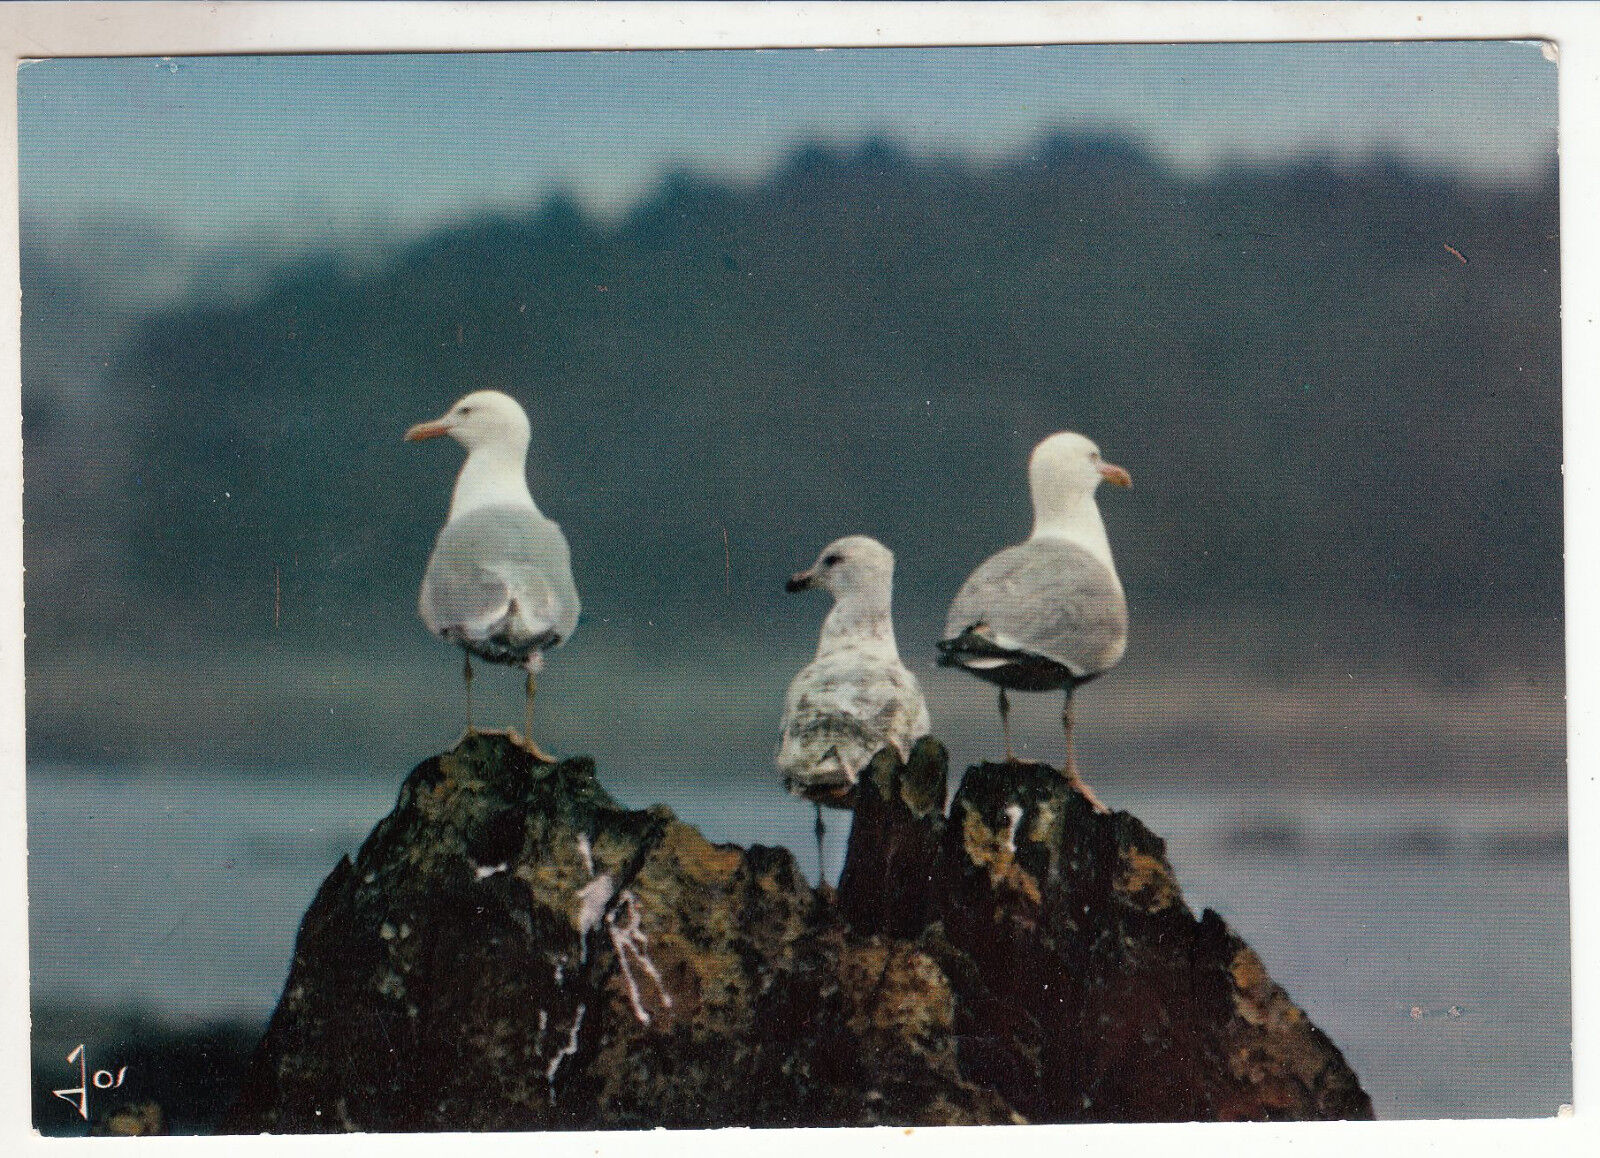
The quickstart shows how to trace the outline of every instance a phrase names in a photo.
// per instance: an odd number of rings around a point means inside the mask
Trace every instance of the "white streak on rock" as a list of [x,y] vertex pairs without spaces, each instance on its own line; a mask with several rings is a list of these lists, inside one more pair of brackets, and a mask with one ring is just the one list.
[[[670,1009],[673,1003],[656,967],[647,955],[648,937],[642,929],[642,907],[630,889],[618,893],[611,873],[595,875],[592,849],[586,834],[578,834],[578,848],[587,870],[593,879],[579,890],[578,930],[580,935],[581,963],[587,963],[588,934],[603,922],[619,962],[632,1010],[641,1024],[650,1024],[651,1017],[644,1005],[632,967],[636,962],[653,982],[663,1007]],[[560,984],[559,964],[556,981]]]
[[476,866],[475,871],[475,878],[480,881],[486,879],[499,873],[507,871],[508,867],[507,863],[503,862],[495,866]]
[[1006,807],[1005,812],[1010,822],[1006,843],[1008,852],[1015,854],[1017,849],[1016,836],[1025,813],[1021,806],[1013,803]]
[[[621,902],[607,920],[608,932],[619,961],[633,1011],[641,1024],[649,1024],[651,1017],[642,1002],[639,988],[632,971],[631,962],[636,960],[653,982],[664,1008],[672,1008],[672,1000],[658,972],[645,951],[649,937],[643,932],[641,907],[631,890],[621,894]],[[619,924],[619,914],[625,922]]]
[[580,903],[578,918],[578,929],[580,937],[580,964],[587,961],[588,934],[601,923],[607,906],[611,901],[615,891],[613,880],[608,872],[593,879],[578,892]]
[[569,1032],[568,1043],[552,1057],[547,1067],[546,1075],[550,1101],[553,1105],[555,1100],[554,1081],[558,1070],[563,1060],[577,1052],[579,1031],[587,1008],[581,1003],[577,1008],[575,1017]]
[[614,892],[614,885],[610,874],[606,873],[594,878],[591,882],[579,890],[580,906],[578,921],[580,935],[585,936],[600,923],[606,906],[610,901]]

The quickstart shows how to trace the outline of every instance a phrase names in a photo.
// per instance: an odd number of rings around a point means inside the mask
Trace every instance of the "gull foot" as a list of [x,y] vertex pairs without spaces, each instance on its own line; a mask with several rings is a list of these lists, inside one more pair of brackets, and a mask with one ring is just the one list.
[[513,730],[508,730],[508,736],[516,744],[528,752],[537,760],[542,763],[555,764],[559,762],[557,758],[546,752],[529,737],[525,737]]
[[1065,775],[1071,787],[1084,798],[1091,805],[1095,812],[1102,814],[1109,814],[1110,810],[1101,802],[1097,796],[1082,779],[1078,777],[1074,770],[1069,769]]

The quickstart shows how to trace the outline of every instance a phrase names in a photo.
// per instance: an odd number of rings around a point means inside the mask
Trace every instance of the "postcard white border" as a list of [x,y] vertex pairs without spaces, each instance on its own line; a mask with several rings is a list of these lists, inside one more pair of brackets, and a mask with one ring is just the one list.
[[154,1153],[208,1154],[223,1147],[254,1153],[438,1154],[445,1142],[480,1155],[527,1152],[579,1156],[648,1151],[745,1158],[754,1149],[789,1154],[842,1146],[855,1153],[957,1153],[1000,1144],[1016,1155],[1090,1153],[1115,1147],[1153,1153],[1180,1147],[1193,1157],[1277,1153],[1342,1155],[1349,1149],[1448,1155],[1526,1148],[1553,1154],[1600,1152],[1600,1059],[1595,1024],[1600,1008],[1594,981],[1600,920],[1600,842],[1597,837],[1596,662],[1600,637],[1600,539],[1594,532],[1600,456],[1586,451],[1600,429],[1600,313],[1595,264],[1600,257],[1600,147],[1600,5],[1565,3],[679,3],[126,3],[0,4],[0,42],[11,61],[56,56],[630,48],[853,46],[1205,41],[1487,39],[1547,39],[1560,55],[1570,790],[1574,961],[1575,1113],[1570,1119],[1374,1124],[1007,1127],[1002,1140],[992,1130],[710,1131],[669,1133],[253,1139],[43,1140],[30,1131],[23,718],[20,418],[15,81],[0,88],[0,185],[8,205],[0,235],[0,265],[14,307],[0,313],[0,548],[0,969],[0,1136],[10,1153],[74,1154],[123,1145]]

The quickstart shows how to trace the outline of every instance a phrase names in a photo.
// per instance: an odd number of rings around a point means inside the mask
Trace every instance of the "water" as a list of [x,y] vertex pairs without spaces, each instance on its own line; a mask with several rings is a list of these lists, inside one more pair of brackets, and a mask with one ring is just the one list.
[[[1509,794],[1331,792],[1271,794],[1193,790],[1137,793],[1120,789],[1108,802],[1134,812],[1163,837],[1191,908],[1215,907],[1262,956],[1273,976],[1346,1053],[1383,1117],[1546,1116],[1571,1099],[1570,972],[1564,805],[1556,797]],[[286,978],[298,922],[324,876],[392,808],[399,781],[366,777],[282,778],[177,772],[114,775],[59,764],[29,769],[31,957],[35,1005],[107,1015],[129,1011],[180,1027],[223,1018],[264,1025]],[[613,792],[631,807],[662,800],[713,840],[786,845],[814,876],[811,810],[785,797],[773,778],[734,784],[674,780],[617,782]],[[847,818],[836,813],[828,836],[831,877],[842,859]]]

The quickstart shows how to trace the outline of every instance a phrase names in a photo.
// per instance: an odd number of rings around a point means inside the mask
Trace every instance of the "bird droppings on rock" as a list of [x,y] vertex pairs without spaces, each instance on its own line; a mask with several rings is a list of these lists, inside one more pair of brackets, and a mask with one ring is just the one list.
[[[545,1075],[550,1102],[554,1105],[556,1098],[555,1079],[561,1064],[566,1058],[576,1054],[579,1042],[579,1033],[582,1027],[586,1006],[580,1004],[567,1031],[567,1042],[551,1056]],[[545,1011],[541,1010],[540,1034],[541,1038],[547,1023]]]
[[621,974],[629,997],[630,1007],[641,1024],[650,1024],[651,1016],[645,1006],[634,970],[639,969],[653,983],[655,998],[665,1010],[672,1008],[672,999],[647,951],[649,939],[642,926],[642,906],[631,890],[623,890],[618,896],[619,905],[606,913],[604,919]]
[[[585,758],[542,765],[507,738],[475,734],[414,770],[356,858],[336,865],[303,919],[289,980],[224,1128],[240,1132],[384,1131],[975,1124],[1030,1122],[1371,1117],[1370,1103],[1338,1051],[1270,979],[1258,959],[1209,909],[1197,921],[1183,901],[1159,840],[1128,814],[1098,814],[1055,769],[1029,763],[969,768],[947,819],[942,808],[947,760],[936,740],[920,741],[906,763],[887,749],[864,771],[840,890],[813,890],[786,849],[713,845],[663,807],[628,811],[608,796]],[[482,879],[469,870],[487,846],[510,868]]]
[[1017,852],[1016,838],[1025,813],[1019,805],[1009,804],[1006,809],[1009,825],[1006,835],[1005,847],[1007,852],[1013,855]]

